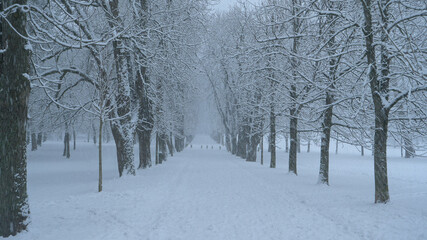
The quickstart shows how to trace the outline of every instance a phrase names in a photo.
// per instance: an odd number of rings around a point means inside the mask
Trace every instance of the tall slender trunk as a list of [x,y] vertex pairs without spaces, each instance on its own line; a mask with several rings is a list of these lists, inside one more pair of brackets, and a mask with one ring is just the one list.
[[73,129],[73,150],[76,150],[76,132],[74,128]]
[[326,95],[326,105],[327,107],[323,114],[322,130],[321,145],[320,164],[319,177],[318,182],[321,183],[329,185],[329,154],[330,138],[332,123],[332,114],[333,108],[331,104],[333,100],[331,95],[327,92]]
[[228,152],[231,152],[232,150],[230,135],[227,129],[225,136],[226,148]]
[[31,151],[36,151],[37,149],[37,138],[36,133],[32,132],[34,133],[31,133]]
[[42,134],[40,131],[37,135],[37,145],[41,147],[42,145]]
[[276,168],[276,118],[274,110],[274,105],[272,102],[270,105],[270,142],[269,142],[271,157],[270,164],[270,168]]
[[167,144],[169,152],[169,153],[171,156],[172,158],[174,153],[173,137],[172,133],[171,132],[167,140]]
[[97,140],[97,135],[96,128],[94,123],[92,123],[92,127],[93,137],[93,142],[96,146]]
[[99,171],[98,188],[98,192],[101,192],[102,190],[102,155],[102,138],[103,122],[102,117],[100,117],[99,122],[99,141],[98,139],[99,147]]
[[[0,236],[7,237],[18,233],[26,229],[28,222],[26,221],[29,215],[29,209],[27,191],[26,139],[26,132],[28,104],[28,100],[30,92],[30,83],[25,74],[29,74],[30,66],[29,58],[30,52],[26,48],[27,41],[19,36],[10,26],[10,24],[20,33],[26,35],[26,12],[22,11],[23,8],[18,7],[16,11],[12,11],[7,17],[7,22],[1,17],[0,30],[0,49],[6,49],[6,51],[0,55],[0,91],[0,160]],[[27,0],[4,0],[0,2],[0,11],[9,7],[15,4],[20,5],[27,5]]]
[[297,129],[298,120],[295,116],[295,109],[291,109],[290,114],[290,141],[289,160],[289,172],[291,172],[295,174],[297,174],[297,134],[298,136]]
[[285,152],[288,153],[289,151],[289,136],[286,132],[285,137]]
[[232,154],[235,155],[236,155],[237,151],[237,136],[234,134],[232,134],[231,138]]
[[261,136],[260,143],[261,156],[260,157],[261,159],[260,160],[262,166],[264,162],[264,158],[263,153],[264,153],[263,144],[264,141],[263,136]]
[[[376,61],[376,55],[374,43],[374,38],[372,14],[372,4],[371,0],[366,0],[362,2],[363,13],[365,21],[363,30],[365,41],[367,64],[369,66],[368,75],[375,112],[375,118],[374,149],[374,163],[375,185],[375,203],[387,203],[389,200],[389,196],[387,170],[387,159],[386,155],[387,149],[388,113],[388,109],[383,108],[382,96],[386,96],[386,100],[387,100],[389,80],[388,75],[389,63],[387,47],[383,45],[387,42],[387,34],[384,29],[387,29],[388,15],[385,7],[381,15],[383,28],[381,39],[384,44],[383,44],[381,48],[382,78],[378,79],[378,71]],[[386,6],[387,0],[381,0],[380,6]]]
[[339,136],[337,132],[336,137],[336,143],[335,150],[335,154],[338,154],[339,144],[339,139],[338,138]]
[[155,163],[156,165],[159,164],[159,136],[157,135],[159,135],[156,131],[155,142]]
[[415,150],[414,145],[410,137],[406,136],[404,138],[405,158],[411,158],[415,157]]

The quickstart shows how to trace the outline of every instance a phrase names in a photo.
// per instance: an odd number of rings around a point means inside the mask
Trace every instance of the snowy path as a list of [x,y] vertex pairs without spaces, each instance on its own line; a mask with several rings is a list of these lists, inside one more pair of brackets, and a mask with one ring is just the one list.
[[[85,161],[87,167],[81,167],[82,162],[68,163],[71,170],[76,165],[81,166],[68,175],[60,173],[59,167],[49,174],[48,161],[42,167],[51,178],[40,177],[40,163],[29,162],[29,188],[33,222],[30,226],[30,231],[15,238],[36,240],[71,239],[154,239],[299,239],[427,239],[427,189],[420,191],[425,184],[426,177],[411,183],[416,190],[409,196],[411,201],[396,201],[386,205],[374,205],[366,197],[373,189],[359,190],[352,189],[355,180],[346,173],[334,177],[346,177],[349,182],[328,187],[316,185],[308,167],[309,161],[301,163],[301,172],[309,172],[309,174],[296,177],[288,174],[283,168],[271,169],[258,163],[248,163],[222,150],[207,137],[200,136],[194,140],[193,147],[171,158],[161,166],[139,171],[136,177],[115,178],[114,152],[112,146],[107,146],[106,179],[103,193],[96,193],[96,160]],[[399,180],[399,186],[405,186],[409,181]],[[355,178],[364,178],[367,173],[363,172]],[[61,160],[63,169],[65,163],[72,160]],[[360,181],[362,188],[369,187]],[[86,157],[93,158],[91,151]],[[415,201],[419,205],[412,205]],[[58,175],[52,175],[58,171]]]

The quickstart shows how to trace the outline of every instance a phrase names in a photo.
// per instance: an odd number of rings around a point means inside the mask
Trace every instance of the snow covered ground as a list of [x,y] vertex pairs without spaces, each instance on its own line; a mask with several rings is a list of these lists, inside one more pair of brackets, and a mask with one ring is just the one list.
[[288,174],[286,153],[280,150],[276,169],[269,169],[269,154],[265,153],[265,164],[249,163],[226,152],[206,136],[197,136],[191,147],[169,159],[162,165],[137,171],[137,176],[118,178],[114,145],[108,143],[104,149],[104,191],[97,194],[97,147],[91,143],[78,142],[77,150],[72,152],[71,159],[62,158],[62,144],[58,142],[47,142],[37,152],[29,152],[28,169],[28,187],[32,221],[28,231],[10,239],[42,240],[149,239],[155,240],[166,239],[231,239],[317,239],[427,239],[427,159],[402,159],[392,150],[389,159],[389,178],[391,202],[387,204],[373,204],[374,191],[373,160],[369,153],[362,158],[354,147],[341,147],[339,155],[331,154],[330,187],[316,184],[319,164],[319,150],[312,145],[312,153],[302,153],[298,155],[298,176]]

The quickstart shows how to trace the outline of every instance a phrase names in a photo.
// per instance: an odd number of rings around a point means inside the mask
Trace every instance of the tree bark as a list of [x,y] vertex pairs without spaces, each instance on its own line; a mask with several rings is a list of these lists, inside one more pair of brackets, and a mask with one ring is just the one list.
[[[364,24],[363,30],[365,41],[367,64],[369,66],[368,75],[375,112],[375,123],[374,144],[373,148],[374,154],[375,193],[375,203],[387,203],[389,200],[389,196],[387,170],[387,159],[386,155],[387,149],[388,113],[388,109],[384,108],[381,97],[388,95],[388,63],[386,47],[383,45],[381,53],[382,57],[382,74],[383,78],[379,81],[376,60],[376,55],[374,43],[374,38],[372,14],[371,12],[372,4],[371,0],[362,1],[362,5],[365,23]],[[387,19],[388,15],[384,8],[382,14],[382,29],[387,29]],[[387,34],[383,32],[381,40],[385,43],[387,38]],[[380,2],[384,4],[383,0]]]
[[140,162],[138,168],[143,168],[151,167],[152,164],[151,159],[151,151],[150,147],[151,139],[151,130],[143,130],[138,133],[139,141],[139,158]]
[[76,132],[74,128],[73,129],[73,150],[76,150]]
[[[29,215],[29,209],[27,191],[26,143],[26,127],[27,121],[28,101],[30,90],[30,83],[24,74],[28,74],[30,69],[29,52],[25,47],[27,41],[20,37],[2,18],[0,30],[1,36],[0,49],[7,49],[4,53],[0,55],[0,93],[0,173],[0,236],[6,237],[15,235],[20,232],[25,230],[27,226],[27,219]],[[19,32],[25,35],[26,29],[26,12],[18,7],[16,11],[13,11],[6,17],[10,24]],[[15,4],[20,5],[27,5],[27,0],[4,0],[0,2],[0,11]]]
[[318,183],[325,184],[329,185],[329,155],[330,137],[332,125],[332,119],[333,107],[331,104],[333,100],[332,96],[327,91],[326,96],[326,101],[325,103],[327,107],[323,114],[322,131],[321,144],[320,165],[319,176]]
[[32,148],[31,146],[31,151],[36,151],[37,149],[37,137],[35,133],[33,132],[31,135],[31,144]]
[[291,172],[297,175],[297,136],[298,138],[297,128],[298,120],[295,115],[296,109],[291,109],[290,112],[290,141],[289,160],[289,172]]
[[37,135],[37,144],[40,148],[42,145],[42,134],[40,131]]
[[98,188],[98,192],[101,192],[102,190],[102,177],[103,179],[102,172],[102,136],[103,124],[102,117],[100,117],[99,122],[99,141],[98,139],[99,147],[99,175]]
[[270,140],[269,144],[271,156],[270,164],[270,168],[276,168],[276,118],[274,110],[274,105],[272,102],[270,105]]
[[262,166],[264,162],[264,158],[263,154],[264,154],[263,144],[264,140],[262,135],[261,137],[260,142],[260,151],[261,149],[260,157],[260,159],[261,157],[260,162]]

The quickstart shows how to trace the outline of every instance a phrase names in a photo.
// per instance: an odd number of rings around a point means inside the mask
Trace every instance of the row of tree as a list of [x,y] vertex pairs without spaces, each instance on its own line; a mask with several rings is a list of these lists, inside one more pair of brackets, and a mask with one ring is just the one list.
[[[98,139],[99,149],[99,191],[102,191],[102,134],[106,125],[110,126],[116,147],[119,177],[125,174],[135,175],[134,143],[138,141],[139,155],[139,168],[146,168],[152,165],[150,146],[153,134],[156,142],[155,164],[159,164],[166,160],[167,155],[182,151],[191,138],[194,121],[189,113],[194,112],[194,75],[199,34],[207,12],[208,0],[176,0],[153,1],[145,0],[86,0],[80,1],[58,0],[1,0],[1,64],[0,101],[1,106],[0,163],[1,190],[0,197],[0,235],[7,237],[26,229],[29,212],[26,189],[26,129],[30,131],[30,139],[49,134],[59,127],[64,130],[64,156],[70,158],[70,142],[73,134],[75,140],[75,126],[91,127],[94,140]],[[36,151],[37,145],[31,148]]]
[[257,147],[264,135],[268,134],[271,156],[270,167],[276,167],[276,138],[279,133],[289,137],[289,172],[297,174],[297,147],[300,138],[311,139],[318,137],[321,145],[319,183],[329,184],[329,147],[332,136],[340,141],[364,148],[372,149],[375,163],[375,203],[385,203],[389,201],[387,170],[387,143],[393,141],[398,142],[407,150],[407,156],[414,156],[416,147],[423,151],[423,146],[416,146],[417,139],[422,144],[426,136],[427,104],[427,63],[426,59],[427,4],[423,1],[361,0],[357,1],[339,0],[335,1],[321,0],[316,1],[300,0],[265,0],[256,5],[242,3],[226,13],[218,15],[210,21],[202,56],[203,69],[213,89],[214,100],[220,116],[221,127],[227,150],[249,161],[255,161]]

